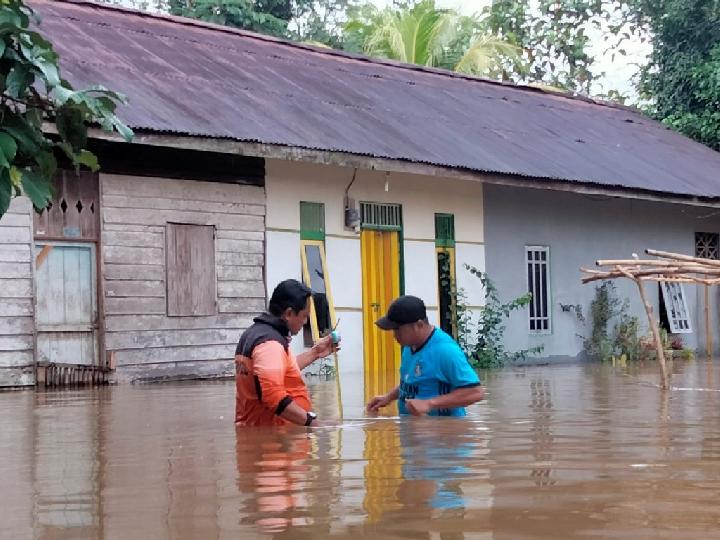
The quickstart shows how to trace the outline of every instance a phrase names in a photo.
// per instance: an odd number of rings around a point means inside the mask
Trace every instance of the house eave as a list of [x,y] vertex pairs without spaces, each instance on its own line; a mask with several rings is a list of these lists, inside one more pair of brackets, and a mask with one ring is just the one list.
[[[590,182],[537,178],[486,171],[477,171],[437,165],[362,155],[345,152],[321,150],[290,146],[187,135],[137,131],[132,144],[139,144],[200,151],[208,151],[246,156],[361,169],[449,178],[504,186],[576,193],[581,194],[716,208],[720,208],[720,199],[633,189],[620,186],[603,186]],[[117,133],[110,133],[97,129],[90,129],[89,136],[95,139],[125,143]],[[55,127],[48,125],[46,131],[53,132]]]

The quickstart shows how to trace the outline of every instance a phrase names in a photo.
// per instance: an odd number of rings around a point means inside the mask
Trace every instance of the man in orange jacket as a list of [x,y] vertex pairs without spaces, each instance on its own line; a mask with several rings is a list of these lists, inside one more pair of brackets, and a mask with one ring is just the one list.
[[273,291],[267,312],[254,319],[254,324],[243,333],[236,349],[236,424],[250,426],[273,426],[291,424],[311,426],[316,418],[301,371],[317,359],[328,356],[333,350],[332,336],[327,336],[318,341],[310,350],[296,357],[291,353],[289,347],[291,337],[301,331],[309,315],[311,290],[299,281],[290,279],[282,282]]

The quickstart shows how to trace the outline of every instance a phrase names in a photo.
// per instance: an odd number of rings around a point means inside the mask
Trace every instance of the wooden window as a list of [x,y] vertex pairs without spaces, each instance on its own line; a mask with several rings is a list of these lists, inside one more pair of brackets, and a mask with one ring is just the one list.
[[300,234],[302,240],[306,240],[325,241],[325,216],[323,203],[307,202],[300,202]]
[[99,234],[99,187],[98,174],[87,171],[76,172],[72,171],[58,170],[52,180],[53,196],[47,207],[40,213],[34,211],[34,223],[35,239],[71,239],[75,241],[97,241]]
[[436,247],[455,247],[454,215],[453,214],[435,214],[435,231]]
[[692,328],[683,287],[681,283],[673,282],[660,282],[662,297],[670,333],[692,333]]
[[720,259],[720,236],[718,233],[696,232],[695,235],[695,256],[710,259]]
[[168,223],[166,231],[167,277],[167,316],[203,316],[217,314],[215,250],[214,242],[215,232],[213,226]]
[[314,341],[329,333],[335,321],[335,312],[329,287],[327,265],[325,255],[325,212],[324,203],[300,201],[300,212],[301,261],[303,281],[312,291],[311,311],[303,332],[304,345],[308,347],[312,346]]
[[454,216],[450,214],[435,214],[435,230],[436,258],[438,271],[439,313],[439,320],[441,329],[452,336],[457,337],[457,309],[455,296],[456,286],[455,251]]
[[310,287],[312,291],[311,311],[309,319],[312,340],[316,340],[328,334],[335,325],[336,317],[331,289],[324,244],[320,241],[304,240],[301,243],[301,257],[303,280],[306,285]]
[[529,308],[529,332],[534,333],[549,333],[551,329],[551,318],[549,280],[549,246],[526,246],[526,264],[528,291],[533,295]]

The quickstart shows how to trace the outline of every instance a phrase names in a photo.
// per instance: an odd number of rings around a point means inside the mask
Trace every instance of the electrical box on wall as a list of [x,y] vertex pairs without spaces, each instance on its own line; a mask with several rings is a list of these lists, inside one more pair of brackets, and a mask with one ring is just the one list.
[[345,219],[345,227],[354,231],[358,232],[360,227],[360,215],[352,199],[347,198],[345,201],[344,215]]

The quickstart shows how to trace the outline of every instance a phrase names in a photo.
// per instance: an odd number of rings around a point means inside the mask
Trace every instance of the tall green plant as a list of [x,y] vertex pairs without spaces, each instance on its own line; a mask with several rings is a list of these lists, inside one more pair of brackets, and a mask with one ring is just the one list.
[[[606,360],[624,355],[630,360],[636,360],[640,357],[641,347],[639,333],[639,318],[629,315],[629,303],[628,299],[622,300],[618,297],[615,285],[610,281],[604,281],[595,288],[595,296],[590,306],[590,319],[591,329],[589,337],[583,339],[585,353],[592,358]],[[612,321],[616,321],[612,329],[611,325]]]
[[[40,24],[32,9],[19,0],[3,0],[0,4],[0,129],[0,217],[6,212],[13,197],[25,193],[37,209],[44,209],[51,199],[51,180],[57,168],[56,151],[64,155],[77,167],[82,165],[96,171],[99,167],[96,156],[87,150],[88,128],[94,123],[108,131],[117,130],[127,141],[132,138],[132,131],[115,116],[116,105],[123,100],[122,96],[99,86],[77,91],[61,76],[57,54],[50,43],[30,26]],[[52,138],[46,134],[47,126],[53,126],[58,136]]]
[[[466,292],[452,284],[453,303],[457,330],[457,341],[473,366],[480,368],[500,367],[507,362],[516,361],[541,352],[542,347],[512,352],[507,351],[504,344],[505,323],[511,313],[529,305],[532,297],[530,292],[509,302],[503,302],[495,285],[486,273],[466,264],[465,268],[480,280],[486,296],[485,304],[476,317],[468,305]],[[449,279],[449,271],[440,277]]]
[[346,33],[359,35],[360,39],[349,38],[349,43],[362,42],[363,52],[370,55],[431,67],[439,67],[465,73],[499,77],[503,63],[518,56],[519,49],[505,40],[480,33],[480,23],[473,17],[461,16],[453,10],[436,8],[435,0],[422,0],[413,6],[389,7],[382,10],[366,6],[361,10],[355,12],[355,17],[345,25]]

